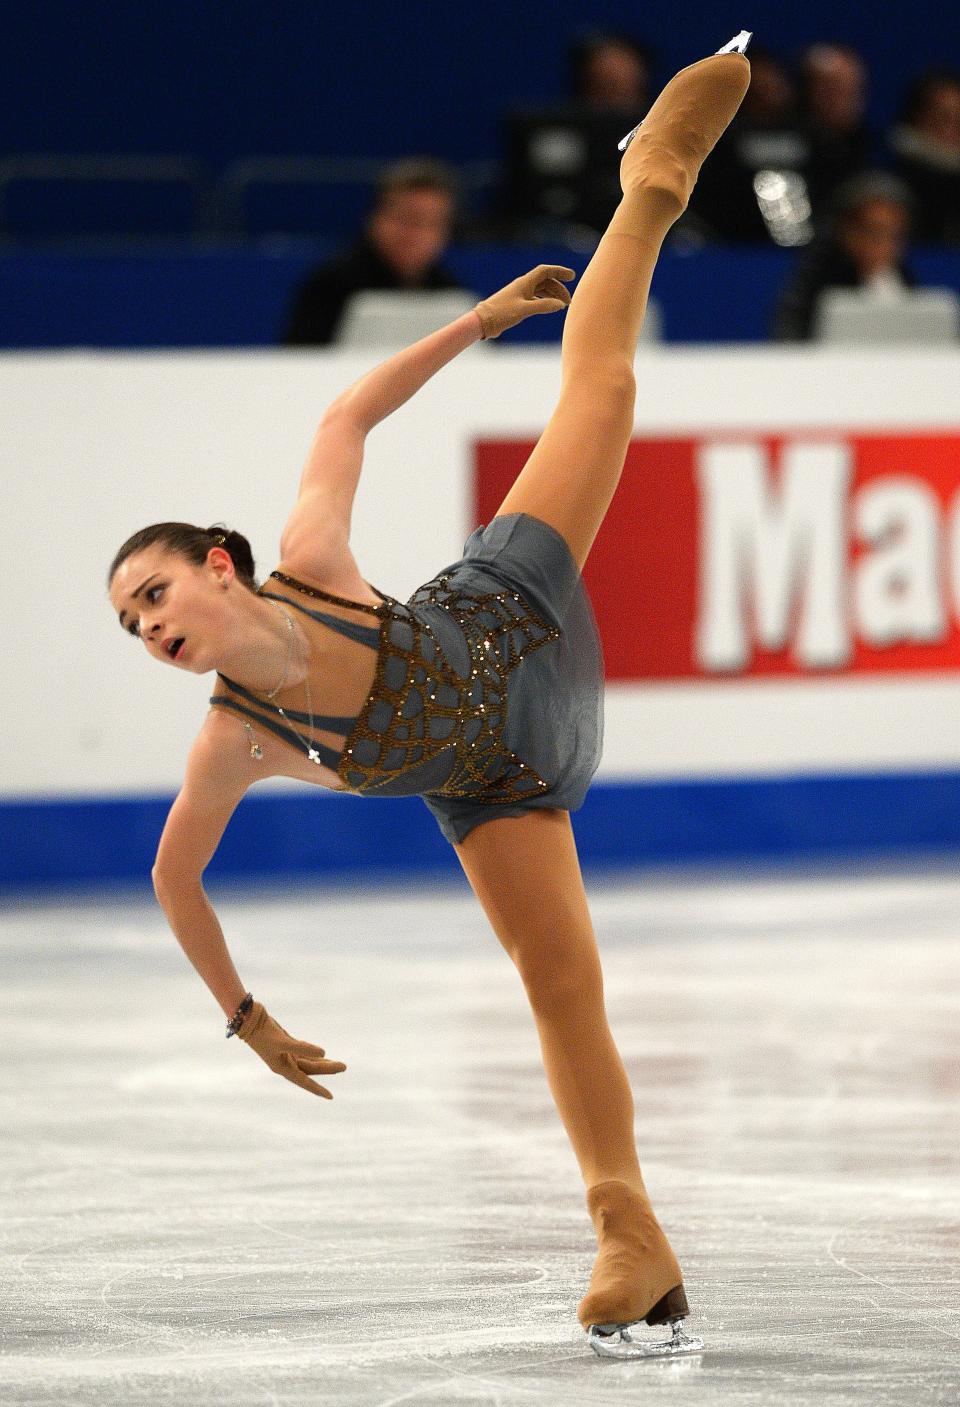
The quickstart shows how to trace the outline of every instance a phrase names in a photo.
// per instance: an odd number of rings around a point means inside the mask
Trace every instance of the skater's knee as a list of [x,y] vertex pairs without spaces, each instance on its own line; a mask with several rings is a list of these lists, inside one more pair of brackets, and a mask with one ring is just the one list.
[[621,356],[600,359],[578,358],[564,366],[561,400],[574,401],[589,406],[592,419],[605,418],[618,421],[633,415],[636,396],[636,380],[631,363]]
[[539,950],[535,953],[518,955],[515,959],[532,1008],[541,1017],[561,1017],[573,1011],[583,1009],[584,1005],[603,1001],[603,986],[600,965],[595,953],[588,952],[572,953]]

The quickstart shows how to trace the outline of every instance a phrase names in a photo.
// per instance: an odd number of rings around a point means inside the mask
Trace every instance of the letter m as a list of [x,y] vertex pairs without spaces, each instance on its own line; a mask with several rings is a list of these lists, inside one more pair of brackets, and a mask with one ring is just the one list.
[[700,585],[697,632],[698,663],[708,671],[743,670],[749,663],[754,643],[769,651],[782,650],[793,634],[794,654],[799,664],[814,668],[839,667],[849,656],[849,637],[845,612],[846,504],[851,467],[849,447],[841,442],[790,442],[781,452],[779,487],[771,482],[766,449],[757,443],[704,443],[696,462],[700,499]]

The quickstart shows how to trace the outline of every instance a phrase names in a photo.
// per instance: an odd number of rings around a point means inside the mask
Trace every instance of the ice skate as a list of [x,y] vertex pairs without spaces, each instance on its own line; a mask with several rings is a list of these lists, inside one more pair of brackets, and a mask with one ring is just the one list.
[[660,190],[676,202],[678,215],[685,209],[701,166],[736,113],[750,84],[750,66],[743,54],[752,35],[743,31],[719,52],[680,71],[669,82],[644,119],[618,145],[625,153],[621,163],[621,184],[625,193],[630,189],[645,188]]
[[[689,1312],[680,1267],[644,1193],[634,1190],[619,1180],[608,1180],[589,1189],[586,1201],[597,1233],[599,1249],[588,1292],[579,1306],[578,1316],[587,1333],[590,1346],[599,1356],[623,1359],[672,1356],[702,1351],[703,1342],[685,1334],[678,1325]],[[654,1327],[666,1324],[671,1326],[671,1337],[647,1337],[643,1325]]]

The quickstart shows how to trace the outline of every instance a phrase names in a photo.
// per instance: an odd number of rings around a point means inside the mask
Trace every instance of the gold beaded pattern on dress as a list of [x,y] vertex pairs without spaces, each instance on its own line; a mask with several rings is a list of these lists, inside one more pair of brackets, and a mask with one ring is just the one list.
[[[505,746],[508,677],[531,652],[561,637],[559,628],[540,617],[519,594],[506,588],[494,593],[468,589],[442,576],[419,588],[406,605],[387,596],[379,606],[348,601],[275,571],[272,575],[286,585],[315,598],[365,611],[380,618],[380,640],[374,682],[341,755],[337,774],[347,789],[364,794],[395,791],[403,775],[452,749],[452,767],[443,785],[430,785],[428,795],[470,798],[488,804],[509,804],[550,791],[548,784],[535,770]],[[469,654],[469,670],[466,677],[452,666],[422,606],[446,611],[460,628]]]

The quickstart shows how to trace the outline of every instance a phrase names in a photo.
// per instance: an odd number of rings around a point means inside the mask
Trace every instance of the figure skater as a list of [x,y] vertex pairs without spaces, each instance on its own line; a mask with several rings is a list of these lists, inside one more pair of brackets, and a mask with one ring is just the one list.
[[[599,1251],[579,1317],[596,1352],[617,1358],[689,1352],[703,1347],[679,1327],[688,1310],[680,1267],[651,1208],[637,1159],[632,1094],[606,1019],[600,964],[570,823],[600,759],[603,664],[580,572],[618,484],[634,421],[634,355],[661,241],[685,207],[702,163],[732,118],[749,86],[745,33],[723,51],[678,73],[622,147],[623,198],[570,300],[570,269],[541,265],[477,305],[476,309],[382,363],[334,401],[320,422],[280,544],[280,565],[258,589],[249,544],[237,532],[164,522],[141,530],[122,545],[109,570],[109,591],[121,624],[161,663],[192,673],[217,672],[211,708],[190,752],[183,785],[166,820],[153,872],[156,894],[183,949],[240,1036],[273,1070],[311,1093],[332,1097],[315,1079],[347,1068],[281,1027],[240,982],[201,878],[241,797],[256,781],[278,775],[367,796],[422,795],[450,842],[498,938],[517,967],[531,1005],[550,1087],[582,1172]],[[559,400],[543,434],[491,523],[469,537],[462,557],[402,603],[368,586],[347,544],[366,434],[460,352],[533,314],[560,310],[567,305]],[[650,1344],[631,1332],[642,1323],[672,1326],[672,1337]]]

